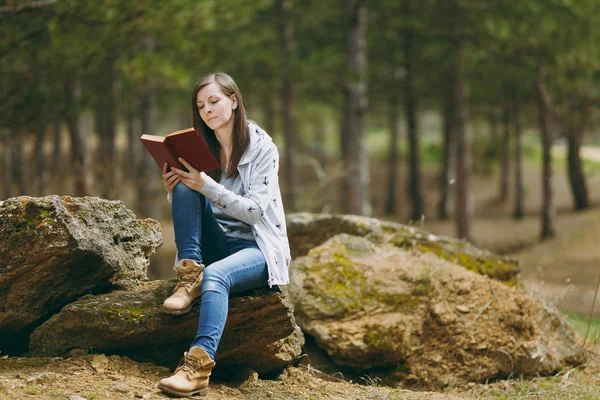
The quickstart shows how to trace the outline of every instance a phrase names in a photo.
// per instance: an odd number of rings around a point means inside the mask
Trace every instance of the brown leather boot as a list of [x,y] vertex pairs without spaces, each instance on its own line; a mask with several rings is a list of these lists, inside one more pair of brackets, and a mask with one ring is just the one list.
[[177,272],[179,281],[172,295],[164,301],[163,306],[165,312],[170,314],[181,315],[190,312],[193,306],[201,294],[201,287],[203,272],[205,268],[204,264],[187,259],[182,259],[174,269]]
[[161,380],[158,386],[160,390],[167,393],[185,397],[197,394],[203,396],[208,393],[209,378],[212,370],[216,363],[203,348],[194,345],[188,352],[184,353],[184,357],[180,363],[173,376]]

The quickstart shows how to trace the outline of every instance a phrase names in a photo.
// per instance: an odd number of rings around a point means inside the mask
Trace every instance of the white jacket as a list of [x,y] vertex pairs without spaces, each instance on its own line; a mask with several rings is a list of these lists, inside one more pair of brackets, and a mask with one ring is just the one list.
[[[266,260],[269,274],[268,282],[269,286],[289,283],[288,269],[291,261],[290,249],[287,234],[285,215],[278,181],[279,155],[277,147],[270,136],[255,123],[249,120],[250,145],[240,160],[237,168],[241,178],[244,191],[243,195],[238,195],[230,191],[209,177],[204,186],[200,191],[207,198],[212,201],[214,205],[225,213],[252,226],[252,231],[255,239]],[[173,200],[168,196],[169,202]]]

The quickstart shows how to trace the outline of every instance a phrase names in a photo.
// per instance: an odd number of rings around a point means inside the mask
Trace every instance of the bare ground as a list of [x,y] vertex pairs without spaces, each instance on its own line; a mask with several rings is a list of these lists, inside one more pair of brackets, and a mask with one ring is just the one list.
[[[0,360],[0,399],[15,400],[27,399],[54,400],[70,399],[70,396],[79,396],[87,400],[98,399],[131,399],[136,398],[161,400],[171,398],[157,389],[157,384],[160,379],[170,375],[168,368],[158,367],[147,363],[139,364],[125,357],[96,355],[85,355],[68,359],[54,358],[13,358]],[[377,386],[376,380],[370,386],[341,381],[330,381],[335,378],[325,376],[322,380],[317,371],[302,368],[290,367],[276,380],[260,380],[255,373],[251,373],[245,380],[225,383],[219,382],[211,382],[209,395],[205,398],[218,400],[257,399],[282,400],[295,399],[299,400],[324,399],[404,399],[408,400],[427,399],[471,399],[475,397],[465,393],[446,394],[427,392],[416,392]]]

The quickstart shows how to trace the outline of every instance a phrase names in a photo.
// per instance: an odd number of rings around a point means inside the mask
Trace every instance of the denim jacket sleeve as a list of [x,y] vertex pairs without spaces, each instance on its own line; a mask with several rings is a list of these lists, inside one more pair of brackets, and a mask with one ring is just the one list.
[[216,182],[209,177],[200,192],[213,202],[214,205],[225,213],[250,225],[254,225],[260,221],[263,214],[274,197],[274,191],[278,189],[277,181],[278,177],[279,157],[278,151],[276,146],[272,141],[269,146],[265,146],[256,159],[252,161],[253,166],[248,166],[250,170],[249,182],[243,182],[245,194],[238,195],[228,190],[222,185]]

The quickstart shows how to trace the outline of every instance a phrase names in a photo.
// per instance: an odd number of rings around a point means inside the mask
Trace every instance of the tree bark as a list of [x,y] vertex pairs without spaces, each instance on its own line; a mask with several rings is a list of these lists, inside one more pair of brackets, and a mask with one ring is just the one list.
[[53,124],[53,146],[51,162],[50,169],[50,175],[54,177],[60,175],[62,170],[61,148],[62,144],[61,125],[61,121],[57,119]]
[[13,197],[13,190],[12,186],[13,182],[13,167],[12,152],[13,148],[12,141],[12,132],[7,130],[4,134],[3,149],[3,173],[2,175],[4,192],[3,195],[3,199]]
[[[453,125],[456,141],[456,194],[455,209],[456,217],[456,232],[458,237],[470,241],[471,198],[470,200],[470,177],[472,166],[471,156],[466,133],[466,125],[468,118],[468,104],[467,100],[468,92],[466,76],[467,68],[467,40],[465,36],[459,34],[455,40],[456,58],[454,76],[454,120]],[[457,3],[455,11],[456,22],[458,27],[463,27],[465,18],[465,11]]]
[[515,127],[514,131],[515,135],[515,199],[513,217],[516,219],[520,219],[524,216],[523,206],[524,192],[523,175],[522,136],[521,117],[520,102],[517,100],[515,110],[514,121]]
[[[142,152],[142,159],[138,173],[137,207],[142,218],[148,217],[158,219],[160,216],[160,204],[157,200],[161,199],[159,193],[162,192],[158,186],[158,180],[155,162],[147,151]],[[156,123],[155,86],[151,79],[147,79],[144,85],[144,88],[140,95],[140,104],[141,128],[142,132],[156,132]],[[141,44],[142,50],[151,56],[154,52],[155,44],[153,38],[145,37]],[[165,196],[166,202],[166,192],[163,192]]]
[[368,100],[367,93],[367,73],[366,69],[367,61],[366,41],[367,19],[367,6],[365,0],[347,0],[344,4],[343,36],[346,40],[345,51],[345,63],[346,67],[343,86],[344,100],[340,137],[342,144],[342,157],[344,162],[345,170],[342,187],[343,213],[370,215],[372,210],[368,194],[369,171],[368,160],[364,145],[364,127]]
[[79,123],[79,109],[78,107],[80,95],[80,91],[78,86],[72,77],[68,77],[65,81],[64,86],[65,112],[65,121],[69,130],[71,153],[71,163],[70,167],[74,177],[74,188],[75,196],[87,196],[91,195],[89,163],[89,156]]
[[396,188],[398,164],[398,153],[399,131],[398,120],[399,100],[395,91],[392,91],[389,102],[389,116],[388,118],[390,130],[390,141],[388,157],[388,187],[385,211],[385,215],[393,215],[396,211]]
[[542,161],[542,185],[543,189],[542,200],[541,225],[541,238],[544,239],[555,236],[555,210],[553,202],[552,171],[552,160],[551,149],[552,141],[550,129],[548,110],[548,99],[544,84],[544,73],[543,68],[540,68],[536,84],[536,90],[538,110],[538,115],[543,156]]
[[127,134],[127,145],[126,158],[122,164],[123,170],[127,171],[126,180],[135,182],[136,174],[139,169],[139,167],[141,156],[141,151],[139,139],[139,124],[136,123],[135,112],[130,101],[127,107],[125,115]]
[[453,89],[448,87],[444,96],[443,115],[443,153],[442,168],[440,180],[440,197],[438,213],[441,220],[445,220],[449,218],[448,208],[453,180],[455,175],[455,145],[453,124],[454,112],[453,108],[454,104]]
[[287,209],[291,211],[295,210],[295,193],[298,185],[297,178],[296,154],[297,150],[297,139],[298,135],[295,133],[294,120],[294,105],[295,101],[293,69],[294,47],[294,29],[292,19],[291,21],[292,0],[278,0],[278,12],[280,25],[281,43],[281,59],[283,60],[282,79],[283,128],[284,132],[285,148],[285,162],[286,166],[285,173],[286,183],[285,187],[284,200]]
[[405,81],[405,109],[407,121],[407,129],[409,145],[409,176],[408,190],[411,201],[411,214],[410,218],[413,222],[420,220],[423,214],[423,203],[421,190],[420,167],[420,152],[417,115],[417,100],[414,88],[414,74],[415,46],[415,36],[413,31],[408,30],[405,34],[404,41],[405,68],[406,72]]
[[21,196],[30,194],[28,190],[29,174],[29,163],[26,156],[24,138],[25,133],[13,127],[10,133],[13,139],[12,141],[13,169],[13,179],[17,184],[18,190],[16,195]]
[[101,145],[97,154],[97,163],[99,167],[97,171],[101,188],[101,196],[107,199],[113,199],[115,194],[116,186],[116,172],[119,168],[117,162],[115,141],[116,139],[116,101],[117,93],[115,65],[115,57],[109,54],[103,61],[103,67],[98,76],[98,88],[96,92],[97,100],[95,113],[96,123],[96,131],[100,138]]
[[510,113],[507,107],[503,112],[502,118],[503,122],[503,135],[501,149],[501,159],[500,182],[500,188],[499,199],[502,203],[508,201],[509,191],[510,158]]
[[573,131],[568,133],[567,137],[568,149],[568,154],[567,171],[574,203],[574,210],[583,210],[589,208],[589,198],[585,176],[580,155],[583,138],[582,131]]
[[273,102],[273,97],[271,93],[265,93],[263,97],[263,104],[264,124],[266,130],[272,137],[276,137],[275,126],[275,110]]
[[44,154],[44,144],[46,133],[46,125],[42,118],[34,123],[35,129],[35,143],[34,148],[35,166],[36,176],[34,193],[35,192],[37,196],[41,197],[45,195],[47,189],[48,177],[48,172],[45,163],[46,158]]

